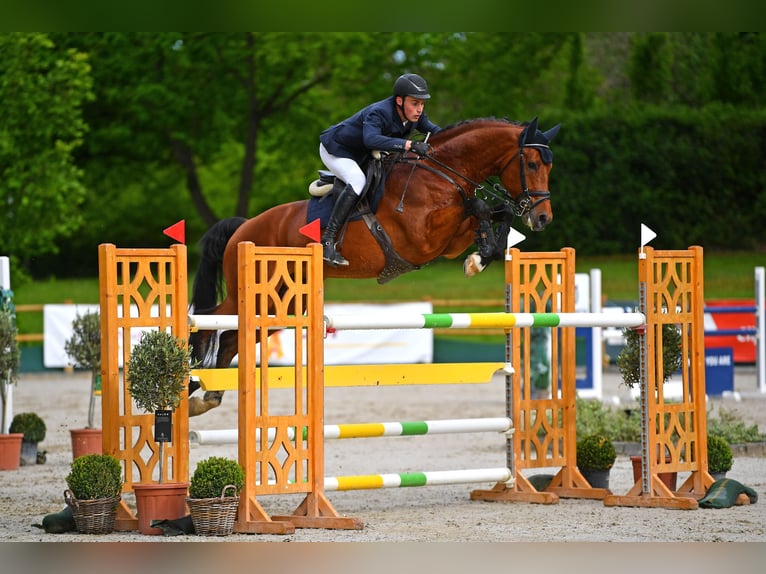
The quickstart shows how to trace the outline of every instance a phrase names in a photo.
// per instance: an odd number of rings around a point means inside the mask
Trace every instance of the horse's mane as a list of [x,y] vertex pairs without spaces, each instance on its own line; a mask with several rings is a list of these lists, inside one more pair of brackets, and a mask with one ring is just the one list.
[[463,120],[446,126],[437,134],[433,137],[440,139],[453,137],[463,132],[482,124],[497,123],[501,123],[518,126],[523,126],[528,124],[524,122],[513,121],[506,118],[489,117],[485,117]]

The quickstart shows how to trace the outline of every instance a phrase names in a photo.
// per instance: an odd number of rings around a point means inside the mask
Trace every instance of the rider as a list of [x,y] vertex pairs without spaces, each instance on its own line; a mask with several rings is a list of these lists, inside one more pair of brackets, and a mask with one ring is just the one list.
[[420,155],[426,155],[430,147],[424,142],[406,139],[415,130],[424,133],[436,134],[441,128],[430,121],[424,111],[425,102],[430,96],[426,81],[417,74],[408,73],[400,76],[393,85],[393,96],[369,105],[344,121],[330,127],[321,133],[319,151],[322,161],[333,174],[346,184],[336,199],[330,218],[321,238],[323,246],[323,259],[333,266],[345,266],[350,264],[336,249],[336,235],[364,190],[366,178],[360,166],[373,150],[388,151],[412,151]]

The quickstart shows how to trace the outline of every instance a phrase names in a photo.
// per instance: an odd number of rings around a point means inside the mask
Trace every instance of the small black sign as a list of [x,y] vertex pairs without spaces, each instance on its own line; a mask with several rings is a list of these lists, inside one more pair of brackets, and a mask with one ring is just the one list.
[[159,410],[155,411],[154,440],[157,442],[172,442],[172,410]]

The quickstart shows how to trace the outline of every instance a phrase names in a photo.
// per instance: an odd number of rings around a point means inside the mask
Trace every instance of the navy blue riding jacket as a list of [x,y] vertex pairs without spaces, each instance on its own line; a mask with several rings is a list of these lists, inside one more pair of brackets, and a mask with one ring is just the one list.
[[403,123],[396,109],[395,95],[371,104],[345,120],[326,129],[320,135],[320,141],[330,153],[338,157],[352,158],[360,165],[372,150],[391,151],[403,151],[407,137],[415,130],[424,133],[436,134],[441,128],[430,121],[426,114],[422,113],[417,123],[408,121]]

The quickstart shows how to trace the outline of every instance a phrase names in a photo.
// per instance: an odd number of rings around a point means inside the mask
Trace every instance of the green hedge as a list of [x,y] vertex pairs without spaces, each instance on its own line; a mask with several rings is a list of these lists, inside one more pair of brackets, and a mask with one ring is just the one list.
[[528,250],[555,250],[569,245],[584,255],[633,253],[639,246],[639,224],[644,223],[658,233],[657,247],[668,249],[684,248],[693,244],[716,250],[753,250],[766,246],[766,229],[762,223],[766,218],[766,171],[763,166],[766,155],[766,110],[750,110],[716,106],[702,109],[628,108],[590,114],[563,116],[556,120],[546,119],[545,130],[559,120],[563,127],[553,142],[554,164],[550,182],[554,221],[543,233],[529,235],[523,247]]

